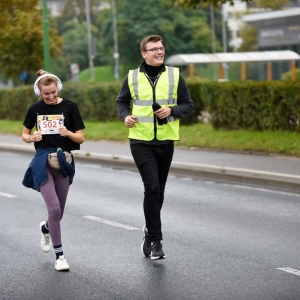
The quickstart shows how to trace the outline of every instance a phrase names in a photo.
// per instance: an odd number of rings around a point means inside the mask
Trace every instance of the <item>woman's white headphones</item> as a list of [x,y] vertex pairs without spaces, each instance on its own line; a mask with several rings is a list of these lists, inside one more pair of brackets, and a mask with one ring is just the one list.
[[38,86],[38,82],[42,79],[49,76],[54,77],[57,81],[57,89],[59,93],[62,89],[62,83],[60,79],[55,75],[50,73],[46,73],[48,74],[44,74],[37,78],[34,84],[34,93],[38,96],[42,95],[41,94],[40,90]]

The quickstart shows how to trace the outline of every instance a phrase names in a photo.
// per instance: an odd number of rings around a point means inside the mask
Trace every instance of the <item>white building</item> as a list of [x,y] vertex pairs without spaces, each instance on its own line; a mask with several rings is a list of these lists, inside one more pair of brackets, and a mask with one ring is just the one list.
[[247,10],[247,4],[244,2],[239,1],[241,0],[235,0],[233,6],[227,3],[222,5],[222,15],[229,28],[231,36],[227,37],[229,41],[229,45],[236,51],[240,46],[242,42],[242,40],[240,37],[240,29],[243,25],[241,18],[238,18],[236,14],[243,13]]
[[50,11],[51,16],[55,17],[60,15],[63,8],[65,4],[65,1],[63,0],[48,0],[47,2],[47,6]]

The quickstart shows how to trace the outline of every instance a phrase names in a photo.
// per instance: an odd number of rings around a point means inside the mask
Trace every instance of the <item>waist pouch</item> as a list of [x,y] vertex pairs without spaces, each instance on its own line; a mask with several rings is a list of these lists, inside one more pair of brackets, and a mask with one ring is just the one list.
[[[60,170],[60,166],[57,154],[57,152],[53,152],[53,153],[48,154],[48,159],[47,161],[49,166],[54,169],[59,170]],[[68,163],[72,163],[72,154],[66,151],[64,151],[65,156]]]

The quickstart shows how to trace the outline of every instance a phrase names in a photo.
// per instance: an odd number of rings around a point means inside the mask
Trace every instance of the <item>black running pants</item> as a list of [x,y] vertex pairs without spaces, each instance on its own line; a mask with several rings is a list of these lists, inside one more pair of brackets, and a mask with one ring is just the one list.
[[164,200],[164,193],[168,175],[174,152],[174,145],[171,144],[152,145],[141,143],[131,145],[131,152],[142,179],[144,186],[144,200],[143,204],[146,227],[147,227],[149,236],[151,242],[155,241],[162,240],[161,219],[160,213]]

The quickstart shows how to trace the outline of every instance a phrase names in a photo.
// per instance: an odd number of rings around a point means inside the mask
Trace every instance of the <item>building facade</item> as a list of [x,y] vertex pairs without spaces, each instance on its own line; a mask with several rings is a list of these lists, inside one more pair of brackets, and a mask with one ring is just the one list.
[[[254,14],[244,15],[242,19],[246,23],[255,27],[257,31],[257,38],[259,51],[286,50],[292,50],[299,54],[300,54],[300,1],[296,0],[297,1],[291,1],[290,5],[279,11],[267,11]],[[274,66],[273,75],[275,79],[281,79],[281,75],[290,69],[290,65],[286,63],[276,63]],[[298,69],[300,66],[299,61],[296,62]]]

